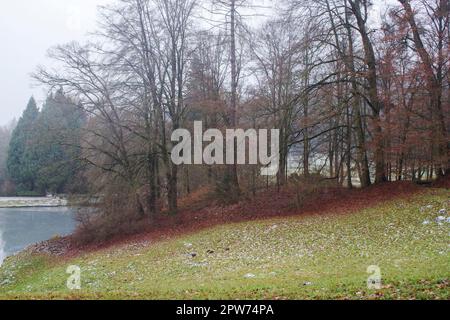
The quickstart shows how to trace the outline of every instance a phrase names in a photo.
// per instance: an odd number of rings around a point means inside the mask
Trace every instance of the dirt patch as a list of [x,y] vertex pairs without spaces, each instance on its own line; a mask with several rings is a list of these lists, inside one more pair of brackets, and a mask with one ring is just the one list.
[[70,250],[72,246],[71,245],[70,238],[66,237],[60,237],[56,238],[29,246],[26,250],[28,250],[34,253],[41,254],[56,256],[63,256],[67,254]]

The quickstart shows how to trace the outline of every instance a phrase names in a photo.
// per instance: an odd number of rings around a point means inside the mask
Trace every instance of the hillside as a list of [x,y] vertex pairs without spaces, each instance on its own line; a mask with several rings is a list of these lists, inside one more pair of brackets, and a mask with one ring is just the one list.
[[[342,202],[318,201],[317,208],[310,206],[303,214],[272,217],[268,214],[260,220],[250,214],[247,222],[243,217],[231,219],[231,223],[218,223],[197,228],[188,227],[185,233],[159,233],[159,238],[149,234],[119,241],[106,247],[88,251],[72,252],[60,257],[26,252],[8,259],[0,270],[0,298],[60,298],[83,299],[87,298],[178,299],[311,299],[315,298],[352,299],[450,299],[449,223],[450,197],[448,189],[419,189],[406,193],[394,194],[390,197],[375,197],[375,201],[362,201],[373,189],[360,194],[353,193],[354,203],[345,198]],[[70,264],[81,267],[82,290],[70,291],[66,288],[67,268]],[[381,269],[382,290],[367,289],[368,267],[374,265]]]

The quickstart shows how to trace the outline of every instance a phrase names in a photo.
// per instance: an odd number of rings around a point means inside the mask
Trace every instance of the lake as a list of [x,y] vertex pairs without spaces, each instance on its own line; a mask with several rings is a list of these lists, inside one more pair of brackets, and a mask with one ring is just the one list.
[[76,227],[75,214],[75,210],[67,207],[41,208],[33,208],[0,208],[0,266],[6,256],[17,253],[32,244],[47,240],[57,235],[63,236],[72,233]]

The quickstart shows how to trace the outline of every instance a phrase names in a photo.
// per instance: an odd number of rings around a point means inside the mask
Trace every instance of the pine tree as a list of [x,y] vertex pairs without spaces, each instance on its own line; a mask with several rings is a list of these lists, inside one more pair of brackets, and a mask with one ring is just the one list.
[[73,181],[80,165],[78,159],[79,147],[78,149],[80,131],[84,118],[78,107],[60,90],[54,94],[48,97],[39,116],[35,129],[37,138],[34,144],[35,153],[39,156],[39,163],[37,183],[37,187],[41,192],[61,193],[66,192],[68,187]]
[[36,169],[38,165],[38,158],[28,146],[32,145],[32,143],[34,136],[34,129],[39,112],[35,99],[31,97],[28,103],[27,107],[13,132],[9,147],[7,165],[8,174],[17,186],[18,193],[26,193],[30,191],[34,191],[36,182]]

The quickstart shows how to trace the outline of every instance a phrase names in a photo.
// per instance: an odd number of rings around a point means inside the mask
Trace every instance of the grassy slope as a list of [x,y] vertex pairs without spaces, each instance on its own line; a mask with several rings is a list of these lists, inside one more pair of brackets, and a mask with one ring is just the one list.
[[[449,223],[422,225],[425,219],[434,220],[442,208],[450,209],[449,192],[443,189],[426,191],[407,200],[397,200],[358,212],[345,215],[330,214],[315,216],[278,219],[221,226],[195,234],[154,244],[142,243],[108,249],[65,260],[41,256],[32,256],[25,254],[8,259],[0,272],[0,298],[97,298],[176,299],[180,298],[207,299],[291,299],[330,298],[337,299],[412,298],[423,299],[450,299],[450,260]],[[66,268],[70,265],[79,265],[82,270],[82,291],[72,292],[66,289]],[[371,291],[366,288],[367,268],[371,265],[377,265],[381,268],[383,279],[383,290]],[[196,252],[198,257],[193,258],[188,254]],[[254,278],[245,278],[246,274],[254,274]],[[420,209],[433,204],[433,209]],[[208,254],[207,250],[213,250],[214,254]]]

